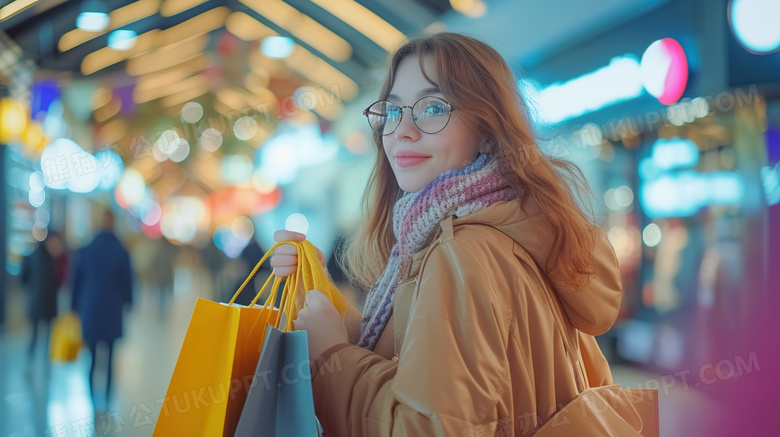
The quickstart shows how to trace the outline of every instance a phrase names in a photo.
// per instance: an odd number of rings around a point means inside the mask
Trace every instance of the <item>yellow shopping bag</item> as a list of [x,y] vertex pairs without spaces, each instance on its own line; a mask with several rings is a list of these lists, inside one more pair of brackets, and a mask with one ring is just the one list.
[[[311,288],[317,288],[330,298],[343,315],[347,303],[336,287],[331,284],[318,262],[315,249],[309,241],[299,242],[284,242],[276,244],[260,260],[228,304],[222,304],[198,298],[153,435],[158,436],[233,436],[254,376],[267,325],[278,327],[283,320],[289,332],[297,314],[299,297]],[[282,244],[292,244],[299,249],[298,272],[286,280],[282,295],[282,311],[272,308],[282,279],[271,275],[248,307],[237,306],[233,303],[275,248]],[[257,301],[273,279],[273,286],[263,307],[254,307]]]
[[82,335],[80,321],[78,317],[75,313],[69,313],[57,317],[54,322],[51,330],[50,357],[51,361],[67,361],[65,362],[75,361],[82,346]]
[[[257,329],[253,332],[257,320],[265,313],[266,319],[273,320],[278,319],[278,311],[253,306],[273,277],[269,277],[266,284],[249,307],[234,306],[234,301],[254,274],[256,269],[227,305],[199,298],[196,303],[153,435],[162,436],[232,436],[241,413],[255,369],[265,329]],[[280,280],[276,278],[274,288],[278,287]]]

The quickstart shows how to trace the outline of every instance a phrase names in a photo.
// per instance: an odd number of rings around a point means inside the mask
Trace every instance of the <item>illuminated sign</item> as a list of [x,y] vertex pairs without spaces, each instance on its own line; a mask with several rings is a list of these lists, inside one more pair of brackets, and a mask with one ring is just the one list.
[[768,54],[780,49],[780,11],[780,3],[776,0],[731,0],[729,4],[729,11],[728,16],[731,29],[738,41],[749,51],[756,54]]
[[686,139],[675,138],[671,139],[659,139],[653,145],[651,156],[642,160],[639,167],[639,173],[641,180],[640,203],[645,213],[652,218],[693,216],[701,207],[709,205],[738,205],[745,194],[745,185],[743,177],[736,172],[724,171],[702,173],[690,168],[698,164],[699,152],[694,142]]
[[647,91],[665,105],[669,105],[678,101],[684,93],[688,78],[688,66],[685,53],[679,42],[670,38],[665,38],[651,44],[643,55],[641,62],[641,74],[643,85]]
[[613,58],[608,65],[565,82],[557,82],[541,88],[533,81],[524,78],[518,85],[523,92],[537,106],[538,114],[533,114],[543,123],[554,124],[642,96],[646,91],[667,106],[678,101],[684,92],[688,77],[688,65],[684,50],[675,39],[665,38],[650,45],[640,60],[633,53]]

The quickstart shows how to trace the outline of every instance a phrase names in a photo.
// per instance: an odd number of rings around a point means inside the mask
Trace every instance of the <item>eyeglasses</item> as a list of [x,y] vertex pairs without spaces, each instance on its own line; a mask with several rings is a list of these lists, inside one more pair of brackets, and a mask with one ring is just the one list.
[[422,132],[429,134],[434,134],[443,130],[447,125],[450,119],[451,113],[455,109],[448,102],[441,98],[433,96],[426,96],[421,98],[411,106],[398,106],[386,100],[377,101],[363,111],[363,115],[367,118],[369,124],[374,131],[383,136],[390,135],[395,131],[402,121],[405,107],[410,109],[415,126]]

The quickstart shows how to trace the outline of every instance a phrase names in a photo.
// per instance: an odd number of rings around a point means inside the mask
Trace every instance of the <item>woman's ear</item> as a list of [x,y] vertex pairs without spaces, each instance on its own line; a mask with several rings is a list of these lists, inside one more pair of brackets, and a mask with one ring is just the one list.
[[481,145],[480,146],[479,152],[484,154],[488,154],[492,153],[495,145],[495,141],[492,135],[488,134],[489,135],[486,135]]

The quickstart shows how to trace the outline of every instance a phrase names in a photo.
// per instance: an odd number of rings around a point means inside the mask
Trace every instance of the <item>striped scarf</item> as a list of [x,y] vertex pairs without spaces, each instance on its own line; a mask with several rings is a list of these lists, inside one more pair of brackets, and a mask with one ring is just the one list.
[[517,197],[515,191],[505,183],[500,174],[497,160],[489,160],[489,155],[480,154],[473,163],[463,168],[450,170],[439,176],[418,192],[407,192],[395,203],[393,211],[393,228],[397,243],[393,246],[387,266],[380,277],[368,292],[361,327],[361,337],[357,345],[370,350],[374,349],[392,314],[394,294],[398,283],[407,269],[413,254],[421,250],[431,234],[442,220],[452,215],[462,217],[499,201],[508,201]]

